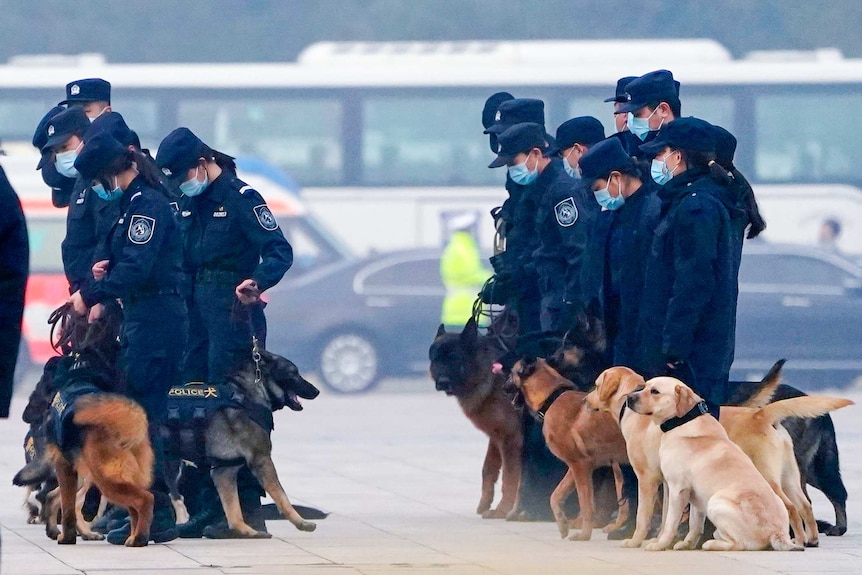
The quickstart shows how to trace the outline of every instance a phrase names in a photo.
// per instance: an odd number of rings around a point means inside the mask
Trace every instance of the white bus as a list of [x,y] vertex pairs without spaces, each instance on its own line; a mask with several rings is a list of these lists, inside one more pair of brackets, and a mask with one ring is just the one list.
[[711,40],[610,41],[449,42],[445,43],[321,43],[310,46],[292,63],[204,64],[112,64],[97,55],[56,59],[19,57],[0,67],[0,138],[10,154],[27,147],[40,117],[61,98],[67,81],[100,76],[113,83],[113,105],[152,149],[173,127],[187,125],[215,148],[237,156],[253,156],[280,167],[300,184],[303,197],[314,214],[356,252],[439,245],[439,212],[461,208],[488,210],[504,200],[503,172],[485,167],[493,157],[479,119],[485,98],[496,90],[545,100],[548,131],[572,116],[593,114],[612,130],[612,104],[606,104],[618,78],[667,67],[681,83],[682,112],[726,127],[738,137],[737,166],[753,181],[769,224],[766,239],[814,243],[820,221],[837,218],[844,226],[840,247],[851,252],[862,252],[862,174],[857,166],[862,154],[862,59],[844,59],[838,51],[756,53],[735,60],[725,48]]

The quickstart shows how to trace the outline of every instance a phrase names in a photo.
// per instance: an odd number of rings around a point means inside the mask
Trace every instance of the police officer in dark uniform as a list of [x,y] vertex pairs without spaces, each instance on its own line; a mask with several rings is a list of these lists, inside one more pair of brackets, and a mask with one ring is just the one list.
[[56,208],[68,207],[76,178],[63,177],[59,174],[54,162],[53,150],[45,147],[48,140],[47,125],[55,116],[65,111],[66,107],[54,106],[42,119],[37,127],[32,140],[33,146],[42,154],[36,168],[41,172],[42,180],[52,189],[52,203]]
[[607,103],[612,101],[614,105],[614,110],[613,115],[616,131],[611,137],[618,138],[622,145],[629,155],[634,156],[639,154],[638,146],[643,142],[636,136],[628,130],[627,123],[627,114],[623,113],[617,113],[622,106],[628,101],[629,97],[626,91],[627,85],[637,78],[637,76],[627,76],[619,79],[617,82],[614,96],[603,100]]
[[561,336],[572,327],[580,299],[580,286],[581,264],[590,228],[599,209],[585,183],[580,179],[579,159],[591,146],[604,139],[604,129],[600,121],[590,116],[571,118],[559,126],[556,132],[556,141],[561,159],[554,159],[542,167],[532,192],[540,197],[535,229],[540,238],[540,244],[533,255],[539,277],[542,296],[540,321],[543,333]]
[[23,316],[25,291],[29,270],[29,245],[26,222],[19,199],[7,178],[4,170],[0,166],[0,418],[8,418],[14,382],[14,374],[18,356]]
[[[179,380],[179,366],[186,339],[187,321],[185,303],[179,292],[181,273],[182,245],[172,209],[164,196],[158,189],[160,183],[155,170],[148,170],[149,165],[140,161],[141,154],[128,149],[108,134],[99,132],[87,142],[74,164],[82,178],[95,189],[105,192],[111,202],[119,202],[120,214],[109,235],[108,260],[94,265],[94,281],[85,285],[70,298],[76,312],[84,314],[89,306],[111,299],[122,299],[124,311],[123,351],[122,358],[128,395],[143,407],[148,417],[150,438],[156,457],[152,490],[155,500],[150,539],[156,542],[165,542],[177,537],[174,513],[163,477],[163,456],[159,428],[166,415],[167,390]],[[122,545],[130,530],[127,524],[108,533],[108,542]]]
[[80,107],[91,122],[103,114],[111,111],[111,84],[106,80],[99,78],[87,78],[71,82],[66,85],[66,98],[57,105],[65,105],[69,107]]
[[679,82],[675,81],[671,72],[667,70],[657,70],[646,74],[631,81],[626,85],[625,92],[626,101],[616,105],[615,115],[625,115],[627,130],[636,137],[638,141],[629,139],[625,144],[635,143],[638,147],[626,149],[639,160],[650,160],[638,146],[644,142],[652,141],[662,128],[681,116],[681,102],[679,96]]
[[730,366],[733,362],[740,250],[736,244],[741,241],[738,222],[746,216],[711,173],[710,164],[715,158],[715,142],[713,126],[698,118],[680,118],[664,127],[653,142],[642,145],[643,152],[652,158],[652,178],[660,185],[661,213],[647,266],[640,312],[640,341],[642,349],[642,367],[645,378],[668,373],[685,382],[707,401],[713,414],[718,416],[718,408],[726,398]]
[[[252,333],[260,330],[262,311],[259,295],[280,281],[292,263],[292,249],[267,205],[259,193],[237,177],[233,158],[210,148],[187,128],[177,128],[162,140],[155,161],[165,177],[178,185],[180,191],[191,200],[180,208],[191,212],[186,238],[185,256],[187,270],[193,274],[190,338],[184,360],[184,380],[223,383],[232,371],[252,355]],[[265,531],[265,523],[252,515],[259,506],[260,487],[245,466],[238,477],[239,496],[247,522],[260,531]],[[235,537],[225,524],[206,526],[222,512],[217,498],[211,497],[211,502],[185,531],[182,536]]]

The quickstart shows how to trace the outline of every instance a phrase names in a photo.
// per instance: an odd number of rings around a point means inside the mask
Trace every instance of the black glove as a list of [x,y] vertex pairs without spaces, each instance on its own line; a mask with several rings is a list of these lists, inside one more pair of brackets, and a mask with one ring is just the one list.
[[686,360],[674,358],[666,358],[664,375],[678,379],[690,387],[694,387],[696,382],[695,375],[690,365]]

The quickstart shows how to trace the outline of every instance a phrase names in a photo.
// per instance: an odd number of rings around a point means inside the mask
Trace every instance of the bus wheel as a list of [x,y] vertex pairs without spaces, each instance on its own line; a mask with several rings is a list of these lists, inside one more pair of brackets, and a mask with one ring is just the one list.
[[362,334],[354,332],[336,334],[328,338],[322,346],[320,357],[320,372],[323,382],[331,389],[340,393],[358,393],[367,391],[373,388],[379,381],[379,356],[375,346],[369,337]]

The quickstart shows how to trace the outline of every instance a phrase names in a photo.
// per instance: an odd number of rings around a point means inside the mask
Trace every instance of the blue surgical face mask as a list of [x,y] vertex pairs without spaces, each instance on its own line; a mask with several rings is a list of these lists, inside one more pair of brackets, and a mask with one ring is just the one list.
[[666,155],[664,159],[653,158],[651,165],[651,175],[654,181],[659,185],[663,185],[670,181],[673,178],[675,170],[679,167],[679,162],[673,169],[669,169],[666,160],[667,157],[671,152]]
[[91,186],[91,188],[97,195],[97,196],[106,201],[113,201],[119,199],[122,195],[122,191],[118,186],[109,192],[105,190],[105,189],[101,182]]
[[580,179],[581,177],[580,171],[578,167],[573,167],[569,164],[568,157],[574,149],[573,147],[569,153],[564,156],[562,160],[564,169],[569,176],[575,179]]
[[621,192],[621,182],[618,183],[618,196],[612,196],[609,191],[611,180],[610,176],[605,188],[595,191],[594,194],[596,200],[603,209],[614,211],[618,209],[624,205],[625,199]]
[[78,176],[78,171],[75,169],[74,164],[77,157],[77,150],[73,149],[65,152],[61,152],[56,154],[55,166],[58,173],[67,178],[74,178]]
[[627,124],[629,131],[636,135],[641,141],[644,141],[647,135],[651,130],[649,124],[649,120],[659,108],[656,108],[647,118],[636,118],[631,111],[627,115]]
[[526,166],[529,156],[523,163],[508,167],[508,174],[515,183],[525,186],[532,184],[538,178],[538,160],[537,160],[535,169],[531,170]]
[[204,179],[202,182],[197,179],[197,169],[196,167],[195,174],[190,180],[181,183],[179,186],[181,193],[188,197],[193,197],[198,195],[205,190],[209,183],[206,174]]

